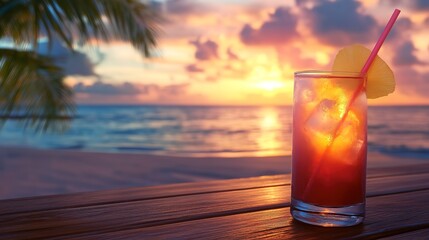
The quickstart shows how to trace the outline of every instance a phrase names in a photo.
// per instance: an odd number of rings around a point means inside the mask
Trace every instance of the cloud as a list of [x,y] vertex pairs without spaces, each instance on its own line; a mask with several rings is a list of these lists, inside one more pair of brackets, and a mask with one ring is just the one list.
[[429,1],[427,0],[406,0],[408,1],[400,0],[390,0],[388,1],[384,0],[380,0],[378,1],[379,5],[388,5],[388,6],[402,9],[407,10],[407,12],[411,13],[414,11],[428,11],[429,9]]
[[120,84],[116,85],[107,83],[104,83],[100,81],[97,81],[91,85],[85,85],[82,83],[77,83],[73,88],[73,90],[77,93],[97,94],[98,95],[133,95],[142,93],[142,91],[136,86],[132,84],[127,82]]
[[219,46],[216,42],[209,40],[202,42],[198,40],[191,43],[196,46],[195,58],[195,62],[187,65],[183,68],[189,73],[189,78],[195,81],[215,82],[220,79],[224,79],[237,78],[241,79],[245,76],[247,72],[245,60],[241,59],[234,51],[231,46],[227,48]]
[[114,84],[98,81],[91,84],[85,84],[81,82],[76,84],[72,87],[75,93],[76,102],[84,104],[140,104],[144,103],[149,104],[193,104],[204,99],[204,96],[197,94],[191,94],[187,92],[191,84],[187,83],[182,83],[166,85],[130,83],[128,82],[120,84]]
[[392,28],[400,31],[407,30],[413,28],[413,24],[409,17],[403,17],[399,19],[398,19],[395,24],[395,28]]
[[400,18],[396,21],[395,25],[391,30],[391,31],[388,36],[386,42],[388,44],[393,42],[397,45],[410,38],[410,32],[415,30],[416,29],[413,23],[410,18],[404,16]]
[[403,45],[398,46],[396,50],[396,54],[393,59],[393,63],[396,65],[403,65],[407,66],[416,64],[420,64],[424,63],[420,61],[414,54],[416,50],[413,43],[411,41],[407,41],[402,44]]
[[186,94],[187,90],[187,89],[189,86],[188,82],[183,84],[176,84],[168,85],[163,87],[159,87],[157,90],[157,91],[160,95],[160,97],[167,97],[178,96]]
[[205,6],[195,1],[191,0],[169,0],[165,2],[165,10],[168,15],[181,15],[179,16],[194,14],[199,15],[197,14],[201,14],[204,12],[201,10],[205,10]]
[[361,4],[355,0],[350,0],[330,1],[324,0],[310,9],[308,9],[303,13],[310,19],[312,32],[317,39],[323,43],[331,45],[343,45],[355,42],[366,43],[377,38],[379,30],[376,20],[371,15],[364,14],[359,11]]
[[424,26],[426,30],[428,26],[429,28],[429,15],[428,18],[427,16],[423,22],[423,24]]
[[220,27],[224,27],[218,23],[218,20],[216,20],[215,26],[208,26],[207,22],[218,18],[218,13],[225,9],[227,10],[230,8],[222,6],[221,10],[217,9],[215,4],[207,4],[207,2],[195,0],[150,0],[153,1],[157,1],[156,8],[160,11],[162,16],[165,21],[162,22],[162,39],[176,40],[179,39],[183,40],[193,38],[200,36],[205,36],[209,33],[208,29],[212,30],[213,28]]
[[308,3],[310,1],[308,0],[295,0],[295,4],[298,6],[302,6]]
[[245,24],[240,33],[240,38],[243,43],[250,45],[281,45],[285,44],[298,35],[296,30],[297,22],[297,17],[291,12],[289,8],[283,7],[278,7],[273,14],[270,15],[270,19],[263,23],[260,27],[255,29],[250,24]]
[[402,92],[412,95],[416,94],[422,97],[428,98],[429,86],[428,82],[429,78],[429,71],[423,72],[419,72],[411,67],[405,66],[401,67],[395,69],[395,76],[397,85],[396,89]]
[[204,72],[204,69],[200,67],[196,64],[190,64],[186,66],[187,73],[188,72],[195,73],[199,73]]
[[209,40],[202,42],[199,40],[195,40],[197,41],[191,41],[190,43],[196,47],[195,58],[203,61],[217,59],[219,58],[218,53],[218,45],[216,42]]
[[54,58],[56,64],[61,67],[66,75],[92,76],[95,75],[93,70],[94,64],[90,60],[87,55],[81,52],[77,51],[71,51],[62,44],[63,43],[54,37],[51,45],[46,41],[40,43],[38,51],[40,54],[47,55]]
[[227,49],[227,55],[229,60],[239,60],[239,58],[237,54],[235,54],[231,48],[231,47]]
[[425,10],[423,11],[429,10],[429,1],[427,0],[414,0],[413,3],[414,1],[413,5],[414,3],[414,8],[417,10]]
[[277,48],[277,52],[279,63],[280,65],[289,64],[295,69],[317,69],[321,68],[320,64],[317,63],[315,59],[306,57],[302,57],[302,54],[300,49],[298,48],[292,47],[288,46],[290,47]]
[[71,75],[90,76],[95,75],[93,68],[94,66],[86,54],[79,52],[73,52],[65,56],[63,55],[63,56],[58,57],[57,61],[60,61],[65,57],[64,62],[64,70],[66,75]]
[[317,3],[318,0],[295,0],[295,2],[296,6],[301,7],[305,7],[312,6],[316,3]]

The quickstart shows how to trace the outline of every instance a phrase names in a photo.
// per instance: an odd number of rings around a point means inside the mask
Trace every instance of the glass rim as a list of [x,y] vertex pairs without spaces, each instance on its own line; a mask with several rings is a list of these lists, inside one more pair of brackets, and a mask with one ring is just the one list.
[[362,79],[366,78],[366,75],[362,75],[362,73],[360,72],[337,71],[332,71],[312,70],[307,70],[305,71],[299,71],[294,73],[295,78],[296,77],[307,78],[322,78],[320,77],[327,78],[351,78]]

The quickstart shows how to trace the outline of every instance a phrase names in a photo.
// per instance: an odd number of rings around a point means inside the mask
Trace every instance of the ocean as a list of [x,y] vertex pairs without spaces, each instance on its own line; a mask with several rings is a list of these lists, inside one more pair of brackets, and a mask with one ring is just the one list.
[[[78,106],[77,116],[73,121],[69,130],[63,134],[45,134],[35,133],[30,130],[23,130],[20,125],[12,122],[7,123],[0,131],[0,144],[4,146],[20,146],[51,149],[68,149],[98,152],[127,152],[177,156],[224,157],[271,156],[291,155],[292,107],[258,107],[248,106],[242,107],[226,106]],[[368,110],[368,150],[398,156],[422,158],[429,158],[429,106],[400,106],[378,107],[371,106]]]

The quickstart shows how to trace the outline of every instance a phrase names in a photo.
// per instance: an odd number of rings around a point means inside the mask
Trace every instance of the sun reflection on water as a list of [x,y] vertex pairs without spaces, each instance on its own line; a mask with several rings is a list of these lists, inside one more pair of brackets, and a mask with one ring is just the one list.
[[284,152],[282,138],[280,129],[282,129],[282,123],[280,120],[280,114],[279,109],[273,108],[263,108],[260,112],[260,133],[256,141],[260,152],[268,152],[272,155],[280,154]]

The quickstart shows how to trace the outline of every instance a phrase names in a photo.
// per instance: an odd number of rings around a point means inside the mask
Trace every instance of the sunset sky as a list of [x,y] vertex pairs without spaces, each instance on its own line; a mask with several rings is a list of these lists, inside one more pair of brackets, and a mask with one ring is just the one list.
[[[429,104],[429,0],[400,1],[389,0],[339,0],[335,1],[293,0],[263,0],[219,0],[215,1],[191,0],[160,0],[150,2],[163,12],[166,21],[163,25],[154,59],[145,59],[127,43],[117,42],[101,44],[98,51],[83,49],[75,55],[69,55],[67,83],[73,86],[78,103],[95,104],[161,104],[224,105],[291,105],[293,92],[293,72],[310,69],[329,70],[334,57],[338,50],[350,44],[359,43],[372,49],[395,7],[402,10],[393,31],[384,44],[379,54],[393,69],[397,82],[396,92],[384,98],[371,100],[369,104]],[[55,46],[57,54],[67,54],[61,46]]]

